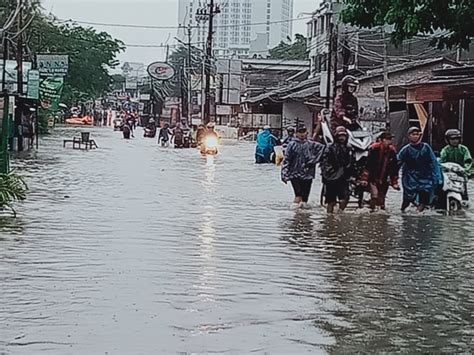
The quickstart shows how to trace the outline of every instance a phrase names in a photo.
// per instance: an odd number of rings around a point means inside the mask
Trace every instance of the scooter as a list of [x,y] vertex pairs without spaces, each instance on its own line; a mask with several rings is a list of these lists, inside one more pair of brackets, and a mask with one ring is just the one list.
[[183,139],[183,148],[191,148],[192,144],[192,139],[191,132],[185,132]]
[[467,182],[467,178],[463,167],[455,163],[442,163],[441,165],[444,183],[443,186],[441,196],[438,193],[438,206],[450,213],[454,213],[459,211],[468,207]]
[[120,119],[115,119],[113,123],[114,127],[114,131],[121,131],[123,128],[123,121]]
[[[358,120],[353,120],[351,124],[347,127],[348,137],[348,144],[353,148],[355,160],[354,173],[350,186],[351,195],[356,198],[360,209],[362,208],[367,201],[371,200],[364,195],[368,195],[368,189],[362,186],[357,183],[358,179],[361,175],[366,165],[370,147],[373,142],[372,136],[370,132],[363,128]],[[334,143],[334,139],[330,127],[330,120],[331,112],[327,109],[322,109],[321,114],[322,120],[321,124],[324,142],[328,145]]]
[[154,138],[156,135],[156,129],[145,128],[144,131],[144,137],[147,138]]
[[122,129],[123,134],[123,138],[126,139],[130,139],[131,135],[131,129],[129,125],[127,124],[125,124]]
[[202,155],[217,155],[218,153],[218,138],[214,136],[207,136],[202,144],[200,150]]

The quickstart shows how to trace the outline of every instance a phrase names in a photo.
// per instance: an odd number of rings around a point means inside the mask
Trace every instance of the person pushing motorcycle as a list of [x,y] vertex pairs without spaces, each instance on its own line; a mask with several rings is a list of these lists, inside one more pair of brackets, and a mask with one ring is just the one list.
[[463,167],[467,176],[471,175],[473,164],[472,156],[469,150],[465,145],[461,144],[462,140],[461,132],[457,129],[450,129],[446,131],[445,136],[447,145],[441,150],[440,157],[440,163],[455,163]]

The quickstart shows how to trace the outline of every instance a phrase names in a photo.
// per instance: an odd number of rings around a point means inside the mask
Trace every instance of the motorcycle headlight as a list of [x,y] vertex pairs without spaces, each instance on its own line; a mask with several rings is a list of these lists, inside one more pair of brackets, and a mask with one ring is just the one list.
[[216,148],[218,145],[218,141],[216,137],[210,136],[205,139],[205,143],[206,147],[211,148]]

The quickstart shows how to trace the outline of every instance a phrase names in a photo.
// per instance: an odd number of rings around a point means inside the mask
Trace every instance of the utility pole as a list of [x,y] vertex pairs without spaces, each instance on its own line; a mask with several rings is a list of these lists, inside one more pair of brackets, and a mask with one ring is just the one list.
[[327,77],[326,98],[326,108],[329,109],[330,107],[331,95],[330,90],[331,92],[331,78],[332,58],[333,40],[334,24],[331,22],[329,30],[329,43],[328,48],[327,69]]
[[390,121],[389,98],[389,88],[388,73],[387,50],[387,44],[386,42],[384,26],[382,26],[381,30],[382,34],[383,48],[383,74],[384,94],[384,98],[385,104],[384,103],[385,112],[386,130],[390,132],[390,127],[391,123]]
[[169,57],[169,46],[167,43],[166,48],[166,57],[165,61],[167,64]]
[[343,42],[342,55],[343,62],[342,71],[342,76],[344,77],[348,74],[350,57],[351,56],[351,52],[349,48],[349,44],[347,38],[347,27],[345,30]]
[[192,65],[193,67],[192,59],[192,55],[191,50],[192,52],[191,39],[192,39],[191,32],[191,25],[189,24],[187,29],[188,41],[188,47],[187,70],[187,86],[188,108],[188,124],[191,128],[192,124],[192,113],[193,109],[192,98]]
[[23,0],[18,0],[20,8],[19,13],[17,19],[17,30],[19,34],[17,36],[17,50],[16,54],[17,64],[17,92],[20,97],[23,93],[23,37],[21,33],[22,27],[23,4]]
[[8,45],[9,45],[6,31],[4,31],[3,34],[3,38],[2,42],[3,46],[3,58],[2,63],[3,61],[2,74],[2,92],[6,92],[7,91],[6,80],[6,65],[9,54]]
[[[22,25],[23,9],[23,0],[18,0],[19,6],[19,11],[17,19],[17,29],[18,33],[17,38],[17,48],[16,52],[17,70],[17,93],[18,95],[16,99],[18,100],[22,97],[23,93],[23,34],[21,33],[23,24]],[[17,103],[14,115],[14,136],[17,140],[17,151],[23,151],[22,112],[20,103]]]
[[220,9],[214,5],[214,0],[210,0],[210,2],[208,5],[208,19],[209,23],[208,32],[206,52],[205,69],[205,102],[203,122],[206,124],[210,121],[210,91],[211,69],[212,48],[213,34],[213,23],[214,15],[220,13]]
[[338,66],[338,27],[337,24],[334,28],[333,41],[334,62],[334,74],[333,99],[333,103],[337,95],[337,86]]

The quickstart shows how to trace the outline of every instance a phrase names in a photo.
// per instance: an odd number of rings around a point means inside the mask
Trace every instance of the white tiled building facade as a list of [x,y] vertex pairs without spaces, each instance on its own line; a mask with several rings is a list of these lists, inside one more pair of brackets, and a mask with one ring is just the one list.
[[[267,38],[267,47],[259,49],[263,52],[278,45],[282,41],[288,41],[292,34],[293,0],[222,0],[214,2],[220,6],[221,13],[215,16],[214,24],[215,30],[213,47],[215,56],[226,57],[234,55],[240,57],[248,57],[251,42],[256,40],[258,34],[265,34]],[[208,22],[196,22],[196,14],[198,9],[207,8],[208,0],[179,0],[178,23],[183,26],[192,25],[192,42],[204,48],[207,36]],[[187,41],[185,29],[179,29],[178,36],[181,40]]]

